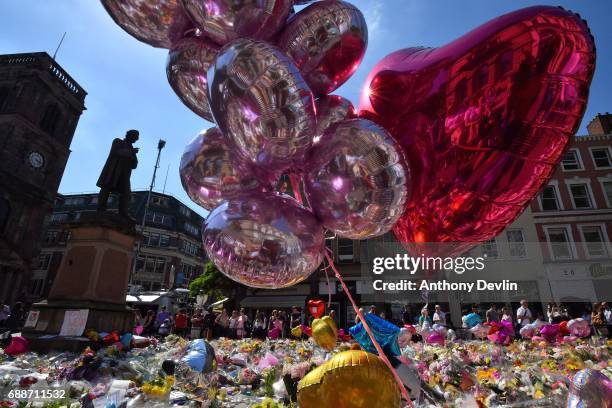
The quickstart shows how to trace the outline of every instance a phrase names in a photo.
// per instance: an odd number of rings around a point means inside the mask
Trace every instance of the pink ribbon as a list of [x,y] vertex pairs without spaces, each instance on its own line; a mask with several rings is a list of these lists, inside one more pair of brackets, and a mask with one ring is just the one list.
[[375,338],[366,320],[356,304],[341,275],[335,266],[332,259],[326,251],[325,256],[336,277],[342,285],[343,289],[346,294],[362,324],[372,341],[378,353],[378,357],[384,362],[391,371],[395,379],[399,386],[401,392],[409,407],[413,407],[409,394],[398,374],[384,353],[380,345]]

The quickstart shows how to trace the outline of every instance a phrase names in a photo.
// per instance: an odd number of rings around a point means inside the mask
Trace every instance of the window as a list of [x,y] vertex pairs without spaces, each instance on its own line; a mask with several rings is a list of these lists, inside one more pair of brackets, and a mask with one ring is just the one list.
[[64,202],[64,205],[67,206],[80,206],[85,204],[85,198],[83,197],[72,197],[70,198],[66,198]]
[[583,239],[588,257],[593,258],[603,258],[607,257],[608,253],[601,226],[582,226],[581,229]]
[[541,207],[543,211],[555,211],[559,210],[559,205],[556,192],[556,188],[553,186],[547,186],[542,190],[541,197]]
[[95,196],[91,198],[90,204],[93,205],[97,205],[98,203],[98,198],[99,197]]
[[601,148],[596,148],[590,149],[593,160],[596,168],[608,168],[612,167],[612,160],[610,154],[610,149],[606,147]]
[[0,232],[3,232],[6,227],[10,213],[10,206],[9,201],[3,198],[0,198]]
[[349,239],[343,238],[338,238],[338,259],[339,263],[349,263],[354,262],[354,248],[353,241]]
[[68,213],[53,213],[51,217],[51,222],[57,222],[55,223],[63,222],[68,220]]
[[548,228],[547,231],[548,239],[553,259],[559,260],[572,259],[573,255],[569,240],[569,235],[567,230],[565,227],[561,227],[557,228],[556,227],[552,228]]
[[38,262],[37,269],[42,270],[48,270],[50,263],[52,255],[53,254],[41,254],[38,259]]
[[483,256],[485,256],[488,258],[498,258],[499,254],[496,240],[494,237],[494,239],[487,241],[483,242],[482,247]]
[[45,235],[45,243],[47,244],[51,244],[56,242],[57,241],[59,232],[50,230],[51,231],[47,231]]
[[193,256],[197,255],[199,246],[189,241],[183,239],[182,244],[182,251],[188,254]]
[[167,235],[160,235],[160,239],[159,246],[162,247],[169,247],[170,237]]
[[55,133],[61,114],[60,109],[57,104],[53,103],[48,105],[42,118],[39,124],[42,130],[43,130],[51,135]]
[[506,233],[509,246],[510,257],[526,257],[526,250],[523,233],[522,229],[514,229],[510,230],[507,230]]
[[179,213],[186,217],[191,217],[191,210],[189,210],[186,206],[182,205],[179,208]]
[[165,197],[164,197],[153,195],[151,198],[151,204],[159,206],[168,207],[168,199]]
[[573,149],[566,152],[561,163],[563,171],[567,171],[582,170],[583,168],[579,155],[578,149]]
[[199,230],[197,227],[190,223],[185,223],[184,226],[185,230],[193,235],[199,235]]
[[612,207],[612,181],[607,181],[609,182],[602,182],[602,188],[606,198],[606,201],[608,205],[608,207]]
[[173,217],[169,215],[164,214],[155,212],[148,212],[146,218],[147,221],[152,222],[158,224],[168,225],[171,226],[173,221]]
[[35,296],[39,296],[42,294],[44,286],[44,279],[33,279],[32,282],[31,291],[31,295]]
[[136,270],[141,272],[161,274],[164,272],[166,263],[166,257],[146,256],[139,256],[136,265]]
[[569,187],[575,209],[585,209],[592,208],[588,187],[586,184],[570,184]]

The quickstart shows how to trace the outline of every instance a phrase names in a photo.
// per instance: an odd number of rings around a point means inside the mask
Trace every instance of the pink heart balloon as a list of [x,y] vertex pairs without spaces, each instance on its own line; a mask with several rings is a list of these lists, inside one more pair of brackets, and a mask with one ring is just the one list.
[[[393,53],[377,64],[367,80],[360,106],[360,115],[383,125],[405,149],[414,178],[411,199],[406,205],[406,210],[393,232],[409,249],[450,256],[460,254],[477,243],[492,238],[518,217],[550,177],[581,122],[595,65],[595,45],[586,23],[576,14],[555,7],[530,7],[496,18],[441,48],[410,48]],[[433,246],[424,243],[445,243]]]

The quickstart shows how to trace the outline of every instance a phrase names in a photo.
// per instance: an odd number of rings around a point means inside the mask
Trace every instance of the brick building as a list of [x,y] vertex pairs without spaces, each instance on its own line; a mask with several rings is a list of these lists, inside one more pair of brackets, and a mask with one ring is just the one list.
[[[155,192],[152,194],[146,221],[140,253],[137,259],[132,284],[141,286],[144,291],[155,291],[177,287],[186,288],[191,280],[201,274],[205,258],[201,243],[201,229],[203,218],[170,195]],[[48,227],[43,235],[42,251],[35,266],[29,288],[29,294],[33,299],[44,298],[50,289],[65,249],[66,242],[69,238],[69,233],[63,225],[67,222],[78,220],[83,212],[96,210],[98,194],[77,194],[75,195],[58,195]],[[148,191],[132,192],[130,214],[134,219],[142,221]],[[117,211],[118,199],[112,195],[109,201],[109,210]]]
[[45,217],[51,213],[56,194],[70,153],[70,146],[78,121],[83,110],[86,93],[47,53],[37,53],[0,55],[0,302],[11,303],[18,299],[22,301],[25,294],[22,285],[29,279],[32,264],[37,258],[40,248],[40,239]]

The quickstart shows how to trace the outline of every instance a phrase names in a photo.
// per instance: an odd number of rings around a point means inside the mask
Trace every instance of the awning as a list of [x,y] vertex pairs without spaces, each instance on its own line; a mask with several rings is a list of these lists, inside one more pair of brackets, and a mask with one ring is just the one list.
[[127,295],[126,298],[126,302],[137,303],[150,303],[154,302],[161,297],[158,295],[139,295],[135,296],[131,295]]
[[288,308],[293,306],[304,307],[306,300],[306,296],[251,296],[243,299],[240,303],[241,307],[245,307]]

